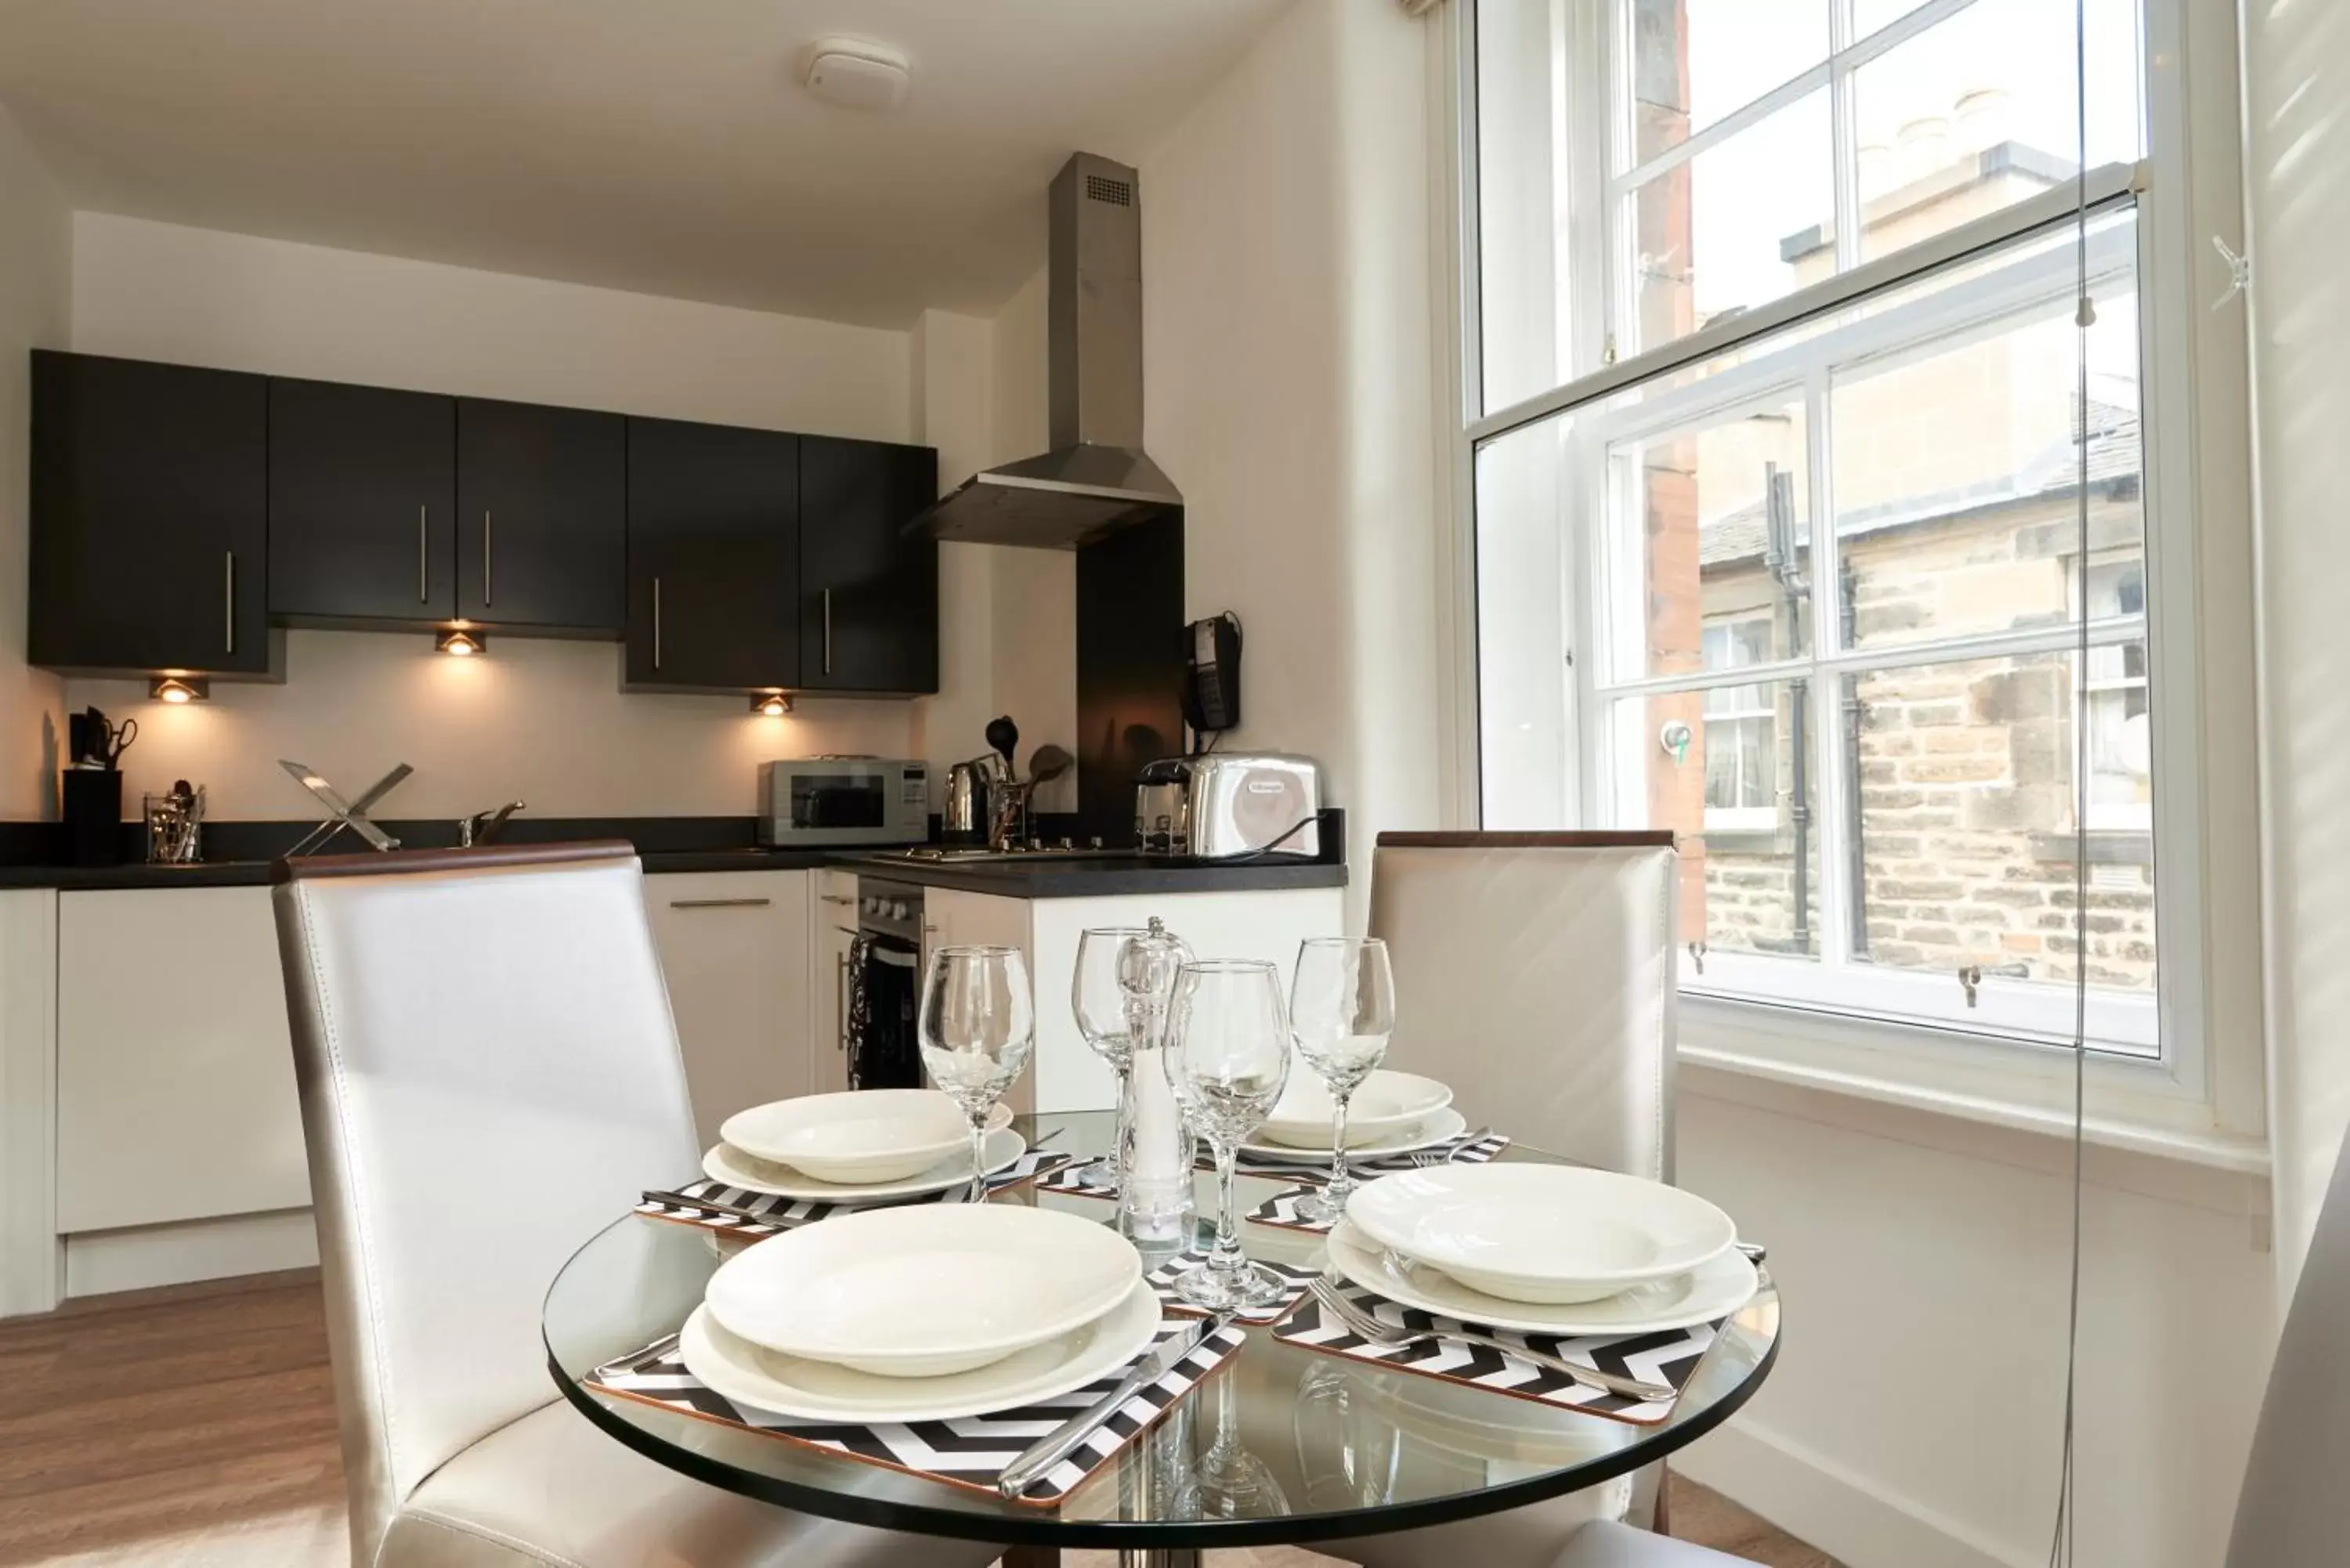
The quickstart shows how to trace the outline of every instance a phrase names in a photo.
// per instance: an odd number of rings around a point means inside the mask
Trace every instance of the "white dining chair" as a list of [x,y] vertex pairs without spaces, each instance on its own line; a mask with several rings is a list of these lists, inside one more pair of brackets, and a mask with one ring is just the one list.
[[[1445,1081],[1470,1126],[1491,1126],[1534,1147],[1600,1168],[1669,1181],[1673,1173],[1673,1063],[1678,859],[1669,832],[1382,832],[1376,842],[1368,929],[1388,946],[1398,1021],[1385,1064]],[[1535,1505],[1425,1530],[1336,1542],[1324,1550],[1370,1568],[1545,1568],[1573,1528],[1592,1519],[1658,1518],[1663,1469],[1654,1465],[1639,1474]]]
[[985,1563],[997,1553],[985,1546],[897,1534],[801,1516],[688,1480],[623,1448],[556,1396],[539,1332],[541,1298],[571,1250],[631,1208],[642,1190],[692,1172],[698,1157],[677,1037],[645,915],[639,863],[626,843],[320,857],[282,864],[276,907],[307,1147],[345,1466],[354,1568],[879,1568]]

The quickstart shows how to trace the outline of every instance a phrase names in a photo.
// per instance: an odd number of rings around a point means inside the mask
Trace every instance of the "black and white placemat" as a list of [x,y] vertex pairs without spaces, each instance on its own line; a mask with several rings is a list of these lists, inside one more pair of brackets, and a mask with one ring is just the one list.
[[1306,1219],[1299,1207],[1310,1196],[1318,1194],[1320,1188],[1311,1185],[1301,1185],[1284,1189],[1246,1212],[1242,1218],[1247,1222],[1315,1233],[1326,1233],[1335,1228],[1336,1218],[1317,1220]]
[[[693,1376],[679,1355],[673,1335],[643,1351],[598,1367],[587,1382],[599,1391],[841,1455],[846,1459],[925,1477],[993,1497],[1001,1473],[1039,1438],[1109,1393],[1134,1366],[1130,1361],[1094,1383],[1058,1397],[985,1416],[945,1421],[860,1425],[811,1422],[731,1402]],[[1238,1351],[1246,1339],[1243,1329],[1230,1324],[1211,1335],[1159,1381],[1139,1391],[1073,1454],[1027,1488],[1017,1501],[1043,1508],[1056,1507],[1107,1460]],[[1189,1319],[1163,1318],[1152,1346],[1194,1325]]]
[[[1484,1346],[1450,1339],[1419,1341],[1389,1349],[1367,1343],[1323,1313],[1321,1303],[1310,1299],[1274,1334],[1277,1340],[1326,1353],[1639,1425],[1660,1423],[1669,1416],[1677,1401],[1645,1402],[1607,1391],[1554,1370]],[[1678,1391],[1687,1386],[1726,1319],[1693,1327],[1631,1335],[1569,1337],[1482,1329],[1479,1332],[1608,1371],[1669,1386]],[[1385,1322],[1413,1330],[1457,1331],[1460,1321],[1406,1307],[1350,1283],[1337,1284],[1348,1300]]]
[[[1262,1307],[1247,1309],[1235,1314],[1240,1321],[1260,1326],[1277,1324],[1287,1318],[1309,1293],[1311,1282],[1320,1274],[1317,1269],[1295,1267],[1268,1260],[1250,1260],[1282,1278],[1286,1287],[1282,1297]],[[1180,1254],[1144,1276],[1159,1297],[1164,1313],[1197,1318],[1210,1314],[1178,1296],[1174,1284],[1182,1275],[1207,1264],[1206,1253],[1192,1251]]]
[[1116,1187],[1093,1187],[1085,1185],[1082,1180],[1083,1173],[1105,1164],[1105,1156],[1075,1159],[1038,1179],[1038,1191],[1115,1201],[1118,1195]]
[[[863,1203],[840,1203],[791,1199],[748,1190],[705,1179],[674,1189],[680,1198],[704,1199],[759,1214],[759,1220],[698,1207],[641,1201],[634,1210],[640,1215],[744,1237],[762,1237],[842,1214],[864,1210],[962,1200],[967,1186],[961,1182],[941,1191]],[[1066,1167],[1076,1158],[1062,1151],[1033,1148],[986,1179],[989,1197],[1014,1189]]]
[[[1513,1140],[1506,1135],[1488,1132],[1480,1136],[1461,1137],[1421,1149],[1384,1155],[1357,1155],[1350,1158],[1350,1168],[1358,1179],[1451,1163],[1482,1164],[1496,1158]],[[1237,1158],[1237,1174],[1312,1185],[1325,1185],[1332,1176],[1327,1154],[1293,1160],[1243,1150]],[[1211,1168],[1211,1163],[1202,1152],[1198,1168]]]

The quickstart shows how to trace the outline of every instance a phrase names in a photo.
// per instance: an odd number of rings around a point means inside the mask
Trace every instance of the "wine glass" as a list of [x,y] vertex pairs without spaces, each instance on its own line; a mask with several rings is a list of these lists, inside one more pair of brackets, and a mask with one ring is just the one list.
[[1247,1261],[1236,1238],[1234,1181],[1238,1145],[1264,1122],[1286,1085],[1290,1051],[1278,970],[1263,961],[1211,961],[1185,964],[1178,974],[1164,1053],[1167,1077],[1191,1128],[1211,1145],[1219,1187],[1219,1220],[1215,1242],[1205,1264],[1179,1276],[1174,1288],[1183,1300],[1211,1312],[1269,1304],[1283,1295],[1285,1283],[1270,1271]]
[[973,1177],[965,1201],[985,1201],[984,1147],[985,1125],[992,1109],[1027,1064],[1035,1044],[1035,1014],[1031,984],[1024,957],[1016,948],[983,946],[946,946],[934,950],[924,981],[919,1025],[921,1057],[932,1083],[960,1105],[969,1121]]
[[1336,1222],[1357,1184],[1350,1171],[1346,1145],[1348,1103],[1353,1093],[1385,1057],[1395,1020],[1393,981],[1385,943],[1376,939],[1326,938],[1304,940],[1293,981],[1289,1028],[1300,1054],[1328,1087],[1334,1103],[1332,1176],[1327,1186],[1298,1201],[1299,1217],[1315,1223]]
[[1118,1191],[1131,1115],[1129,1084],[1139,1033],[1145,1022],[1125,983],[1131,943],[1151,933],[1137,928],[1096,928],[1082,932],[1072,982],[1072,1003],[1078,1027],[1090,1046],[1109,1064],[1117,1078],[1118,1130],[1107,1158],[1087,1167],[1078,1179],[1084,1186],[1098,1190]]

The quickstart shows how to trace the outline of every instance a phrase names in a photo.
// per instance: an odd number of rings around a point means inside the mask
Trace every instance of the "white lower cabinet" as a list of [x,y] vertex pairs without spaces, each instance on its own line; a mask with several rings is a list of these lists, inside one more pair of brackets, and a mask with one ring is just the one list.
[[269,888],[240,887],[70,891],[57,895],[56,1229],[71,1233],[305,1208],[310,1194]]
[[678,1031],[699,1137],[705,1147],[717,1140],[717,1127],[728,1116],[751,1105],[808,1093],[813,1085],[811,878],[816,873],[796,870],[661,874],[646,877],[644,894]]

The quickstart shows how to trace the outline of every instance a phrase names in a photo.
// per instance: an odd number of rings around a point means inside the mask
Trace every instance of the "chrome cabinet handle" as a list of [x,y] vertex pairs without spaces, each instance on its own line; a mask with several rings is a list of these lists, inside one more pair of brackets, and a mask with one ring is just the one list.
[[493,580],[492,543],[492,512],[485,507],[483,518],[483,605],[486,609],[493,602],[492,587]]
[[234,631],[235,602],[234,556],[234,550],[224,552],[224,652],[232,655],[235,652]]
[[823,632],[824,642],[823,663],[823,672],[827,675],[833,672],[832,594],[830,588],[822,590]]
[[821,894],[820,898],[823,902],[838,905],[847,905],[855,903],[855,899],[846,895],[831,894]]
[[419,603],[429,603],[428,567],[428,523],[429,506],[421,504],[418,510],[419,524],[418,535],[419,550]]
[[672,909],[712,909],[768,907],[772,900],[766,897],[671,899],[670,904]]
[[660,670],[661,663],[661,588],[660,576],[656,576],[651,579],[652,597],[652,630],[653,634],[652,666],[655,670]]

